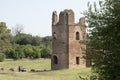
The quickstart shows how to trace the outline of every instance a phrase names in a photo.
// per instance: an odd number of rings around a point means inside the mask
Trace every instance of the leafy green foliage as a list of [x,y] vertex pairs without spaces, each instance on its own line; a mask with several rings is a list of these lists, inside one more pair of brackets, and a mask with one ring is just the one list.
[[10,49],[6,51],[6,56],[9,58],[17,59],[21,59],[25,57],[25,55],[23,51],[20,47],[15,48],[17,49]]
[[9,33],[10,33],[10,29],[7,29],[6,23],[4,22],[0,22],[0,34]]
[[49,58],[51,54],[50,55],[50,50],[46,48],[43,48],[41,51],[41,57],[44,58]]
[[41,37],[37,36],[33,36],[32,38],[32,42],[31,45],[36,46],[40,46],[41,45],[41,41],[42,41]]
[[102,80],[120,80],[120,71],[117,70],[120,70],[120,54],[119,56],[120,50],[120,32],[120,14],[120,1],[118,0],[106,0],[104,1],[99,1],[99,9],[94,2],[94,8],[93,10],[92,5],[88,4],[88,8],[89,8],[87,12],[85,12],[85,16],[87,17],[88,25],[89,28],[91,28],[89,35],[89,39],[88,46],[91,48],[93,56],[92,57],[94,61],[94,65],[93,68],[95,72],[99,74],[99,79]]
[[79,76],[80,80],[98,80],[98,79],[97,75],[93,74],[91,75],[87,75],[87,77],[83,77]]
[[34,53],[33,58],[40,58],[41,56],[40,49],[35,47],[33,47],[33,52],[34,50],[33,55]]
[[26,59],[27,58],[32,58],[30,59],[35,58],[40,58],[40,54],[41,56],[39,47],[31,46],[32,45],[27,45],[26,47],[25,45],[23,50],[25,54]]
[[6,49],[10,47],[11,47],[11,43],[13,42],[13,37],[10,33],[10,29],[7,29],[6,23],[2,22],[0,22],[0,50],[3,52],[5,52]]
[[1,53],[0,54],[0,62],[3,62],[5,60],[6,56],[5,54]]
[[16,43],[20,45],[25,45],[33,43],[32,42],[32,35],[28,34],[20,33],[21,34],[17,34],[14,38]]
[[19,46],[21,45],[17,46],[15,47],[17,48],[8,49],[5,54],[6,54],[7,58],[17,59],[28,58],[32,59],[35,58],[40,58],[40,54],[41,56],[39,47],[37,47],[29,45],[25,45]]
[[[30,34],[23,33],[21,32],[22,30],[21,26],[18,25],[15,30],[15,35],[13,35],[11,34],[11,30],[9,29],[7,29],[6,23],[2,22],[0,24],[0,52],[5,53],[5,54],[7,57],[8,58],[17,59],[28,58],[32,59],[36,58],[40,58],[41,56],[41,49],[46,48],[49,50],[45,50],[45,54],[42,53],[42,57],[48,57],[48,54],[51,53],[51,38],[53,37],[49,36],[43,37],[42,38],[39,36],[33,36]],[[44,52],[43,50],[42,52]]]

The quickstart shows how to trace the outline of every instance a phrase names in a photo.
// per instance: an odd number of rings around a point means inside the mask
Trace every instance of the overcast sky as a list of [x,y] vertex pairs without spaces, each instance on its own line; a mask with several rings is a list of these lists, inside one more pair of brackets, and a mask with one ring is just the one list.
[[92,3],[95,1],[99,1],[97,0],[0,0],[0,22],[6,22],[7,26],[11,29],[17,25],[15,24],[19,24],[24,26],[24,32],[29,34],[42,36],[46,36],[51,35],[51,27],[52,17],[52,13],[53,11],[57,11],[58,15],[59,13],[59,12],[64,10],[65,9],[72,9],[74,11],[75,15],[75,21],[78,22],[80,17],[84,16],[80,14],[82,12],[86,10],[87,10],[87,5],[88,1]]

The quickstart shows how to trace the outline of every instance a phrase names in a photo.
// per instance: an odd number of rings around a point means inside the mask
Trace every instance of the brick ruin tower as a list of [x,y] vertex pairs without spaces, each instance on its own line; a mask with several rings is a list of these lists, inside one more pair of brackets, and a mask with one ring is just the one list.
[[69,68],[79,68],[86,67],[86,59],[83,58],[85,51],[86,53],[85,37],[86,33],[85,18],[80,18],[79,23],[75,23],[74,20],[74,12],[71,10],[63,10],[65,11],[61,11],[59,15],[59,19],[58,20],[58,16],[56,11],[53,12],[52,17],[52,38],[53,36],[52,43],[52,48],[51,65],[51,69],[53,70]]

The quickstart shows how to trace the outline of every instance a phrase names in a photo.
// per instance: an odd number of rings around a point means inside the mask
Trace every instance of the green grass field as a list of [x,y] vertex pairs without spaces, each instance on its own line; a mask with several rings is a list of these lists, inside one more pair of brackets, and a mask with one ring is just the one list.
[[[12,61],[8,61],[0,62],[0,67],[6,68],[5,69],[4,71],[0,70],[0,80],[81,80],[79,79],[79,75],[81,76],[85,76],[91,74],[91,72],[90,68],[74,69],[70,69],[58,70],[52,71],[36,72],[30,72],[31,69],[44,70],[44,69],[49,70],[50,70],[51,65],[50,64],[50,60],[48,59],[41,59],[37,60],[24,60]],[[27,69],[27,72],[19,72],[17,71],[18,66],[21,66]],[[10,68],[13,68],[17,70],[15,72],[13,72],[8,70],[6,70]]]

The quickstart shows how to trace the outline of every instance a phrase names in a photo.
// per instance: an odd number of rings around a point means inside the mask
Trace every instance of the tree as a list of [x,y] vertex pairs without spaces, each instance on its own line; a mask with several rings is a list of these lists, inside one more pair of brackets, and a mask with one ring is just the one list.
[[12,29],[12,33],[15,35],[22,33],[23,33],[24,29],[24,26],[20,24],[16,24],[16,26]]
[[0,22],[0,34],[6,33],[10,33],[10,29],[7,29],[6,23],[4,22]]
[[93,9],[91,4],[88,4],[88,11],[84,13],[86,17],[88,22],[88,27],[92,29],[91,30],[89,34],[89,44],[88,44],[92,49],[94,60],[95,61],[94,64],[93,69],[97,74],[98,72],[99,78],[101,80],[120,80],[120,1],[118,0],[107,0],[103,1],[99,1],[99,9],[94,2],[94,9]]
[[5,22],[0,22],[0,51],[4,52],[6,49],[6,48],[10,47],[12,42],[13,42],[13,37],[10,32],[12,31],[9,29],[8,30]]
[[17,34],[14,38],[16,43],[21,45],[32,44],[32,35],[23,33],[19,33],[21,34]]
[[41,37],[37,36],[33,36],[32,39],[33,37],[31,45],[32,44],[34,46],[40,46],[41,41],[42,41]]
[[44,45],[44,47],[49,48],[47,47],[51,47],[51,43],[52,37],[51,36],[47,36],[42,38],[42,42]]

